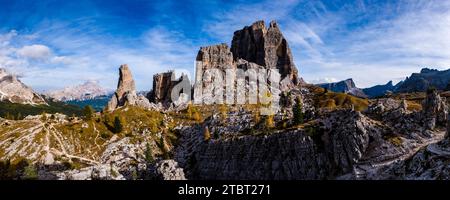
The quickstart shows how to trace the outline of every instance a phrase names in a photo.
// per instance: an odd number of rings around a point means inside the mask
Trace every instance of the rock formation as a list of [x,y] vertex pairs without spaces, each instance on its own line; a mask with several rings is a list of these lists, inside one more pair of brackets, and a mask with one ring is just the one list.
[[[191,99],[191,84],[187,75],[182,74],[180,78],[176,79],[176,75],[174,71],[170,71],[168,72],[155,74],[153,77],[153,87],[152,91],[148,94],[148,98],[151,102],[156,103],[161,103],[167,107],[170,103],[174,103],[178,105],[188,101]],[[186,99],[180,100],[176,99],[172,100],[172,92],[178,92],[178,95],[183,92],[186,96]],[[183,84],[178,84],[183,82]]]
[[422,106],[423,110],[423,113],[425,120],[424,122],[427,128],[432,129],[434,128],[436,124],[445,124],[447,123],[448,111],[448,107],[445,98],[441,97],[436,89],[428,89],[426,98],[423,102]]
[[146,97],[142,95],[137,95],[133,78],[130,70],[128,66],[125,64],[120,66],[119,71],[119,79],[117,89],[105,108],[106,111],[112,111],[119,107],[126,105],[135,105],[141,107],[150,109],[151,108],[156,108],[156,106],[150,103]]
[[156,74],[153,77],[153,88],[151,92],[149,93],[149,97],[150,101],[157,103],[161,102],[165,102],[169,100],[170,100],[170,96],[171,90],[172,89],[174,85],[172,80],[176,79],[174,78],[175,75],[173,71],[168,72]]
[[293,57],[287,41],[283,36],[276,22],[271,20],[269,28],[266,28],[264,21],[258,21],[249,26],[245,27],[241,30],[235,31],[232,42],[231,50],[234,60],[243,59],[257,64],[263,66],[268,69],[278,69],[282,79],[288,77],[294,84],[298,84],[298,71],[293,61]]
[[130,95],[136,94],[135,85],[131,72],[128,66],[128,65],[125,64],[120,66],[119,71],[119,79],[117,89],[111,100],[107,103],[106,110],[111,111],[117,108],[118,107],[125,105],[127,101],[127,94],[132,94]]
[[[235,32],[233,37],[231,49],[225,44],[214,45],[200,48],[196,59],[197,63],[195,80],[196,84],[194,90],[194,99],[199,99],[201,89],[207,88],[215,81],[219,82],[225,87],[220,89],[226,89],[225,82],[226,77],[218,77],[213,74],[213,79],[204,80],[205,71],[209,69],[216,69],[223,73],[227,69],[241,69],[245,70],[249,67],[265,70],[274,69],[278,69],[281,76],[281,80],[289,80],[287,83],[283,82],[281,84],[283,92],[299,83],[298,71],[293,61],[291,51],[276,22],[271,22],[269,28],[266,28],[264,21],[259,21],[251,25]],[[202,94],[209,94],[214,91],[207,91]],[[235,81],[236,75],[230,79]],[[203,98],[209,99],[208,96],[203,96]],[[210,73],[215,73],[214,70]]]
[[179,167],[177,162],[174,160],[161,160],[155,164],[154,169],[150,171],[154,174],[153,178],[157,180],[186,180],[185,175],[182,168]]
[[197,55],[196,61],[200,61],[202,65],[198,65],[196,69],[198,72],[200,74],[206,70],[215,68],[223,70],[226,69],[235,67],[234,66],[233,55],[230,50],[230,48],[226,45],[228,44],[220,44],[218,45],[209,46],[205,47],[201,47]]
[[8,74],[5,69],[0,68],[0,101],[8,101],[13,103],[30,104],[34,105],[39,104],[46,104],[45,99],[35,92],[29,87],[22,83],[16,76]]

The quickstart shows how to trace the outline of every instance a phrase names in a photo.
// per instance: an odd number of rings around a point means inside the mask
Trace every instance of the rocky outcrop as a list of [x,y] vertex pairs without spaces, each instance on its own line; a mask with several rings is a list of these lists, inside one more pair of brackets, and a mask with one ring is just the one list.
[[153,179],[160,180],[186,180],[185,175],[183,169],[179,167],[177,162],[174,160],[162,160],[158,162],[157,162],[151,171],[153,174]]
[[362,89],[356,87],[356,86],[352,79],[351,78],[343,81],[342,81],[330,83],[326,83],[318,84],[317,85],[321,87],[329,90],[334,92],[338,92],[347,93],[358,97],[367,98],[367,96],[363,91]]
[[204,141],[202,127],[183,129],[183,137],[180,141],[183,145],[178,148],[176,157],[185,170],[189,179],[273,179],[277,180],[308,179],[324,179],[351,172],[354,166],[366,153],[372,138],[382,138],[377,123],[358,112],[352,111],[343,111],[334,113],[327,117],[316,126],[305,129],[292,129],[281,131],[270,131],[264,135],[256,135],[248,134],[249,126],[254,127],[251,116],[237,113],[231,115],[220,124],[215,117],[206,122],[205,126],[211,127],[212,139]]
[[[201,99],[201,94],[209,94],[213,91],[209,91],[201,93],[202,89],[207,88],[215,81],[220,82],[226,89],[225,82],[226,77],[223,75],[226,69],[241,69],[245,70],[250,67],[261,70],[277,69],[281,76],[281,90],[286,91],[299,83],[298,71],[293,61],[293,56],[286,40],[283,36],[276,22],[272,21],[267,29],[264,21],[259,21],[251,25],[235,32],[233,37],[231,49],[225,44],[216,45],[205,47],[201,47],[198,53],[197,58],[194,94],[194,99]],[[218,69],[222,76],[218,78],[215,74],[211,74],[213,78],[204,80],[205,73],[209,69]],[[237,75],[231,77],[232,82]],[[202,98],[208,99],[208,96],[202,96]],[[210,70],[209,73],[217,73]],[[209,77],[208,73],[205,77]]]
[[5,69],[0,68],[0,101],[8,101],[13,103],[28,104],[36,105],[41,104],[46,104],[45,99],[35,92],[29,87],[24,84],[15,76],[7,73]]
[[47,179],[70,180],[126,180],[119,172],[117,168],[111,165],[107,164],[102,164],[100,165],[92,166],[80,169],[69,170],[67,171],[59,172],[55,174],[50,174],[46,172],[41,173],[39,179],[43,179],[43,180]]
[[[148,93],[148,98],[151,102],[156,103],[160,103],[166,107],[170,105],[170,103],[174,103],[176,107],[186,103],[191,99],[191,84],[189,79],[187,75],[183,74],[177,79],[174,71],[170,71],[168,72],[155,74],[153,77],[153,88],[149,94]],[[172,99],[172,92],[178,92],[178,95],[183,95],[178,99]]]
[[168,71],[170,72],[154,74],[153,79],[153,88],[151,92],[149,93],[149,97],[150,101],[157,103],[162,103],[170,101],[170,97],[171,89],[173,88],[174,84],[173,80],[175,79],[175,73],[172,71]]
[[201,47],[197,55],[196,60],[197,62],[201,62],[201,64],[196,67],[196,74],[203,74],[201,73],[208,69],[213,69],[217,68],[218,69],[223,70],[234,67],[233,55],[230,50],[230,49],[227,44],[222,43],[222,44],[204,47]]
[[430,89],[427,91],[427,95],[422,105],[425,126],[429,129],[435,129],[433,128],[437,125],[436,124],[444,125],[447,123],[448,111],[448,107],[445,98],[441,97],[436,89]]
[[110,111],[111,111],[121,106],[124,106],[128,99],[126,95],[130,94],[130,97],[135,96],[132,94],[136,94],[135,85],[131,72],[128,66],[128,65],[125,64],[120,66],[119,71],[119,79],[117,88],[114,95],[108,103],[105,109],[105,110]]
[[119,71],[119,79],[117,89],[111,99],[108,103],[105,108],[106,111],[112,111],[122,106],[129,105],[133,105],[149,109],[157,109],[157,106],[149,102],[149,101],[146,97],[142,95],[138,95],[136,92],[135,85],[129,66],[125,64],[120,66]]
[[303,131],[291,131],[289,132],[273,134],[266,137],[251,136],[247,136],[224,140],[216,140],[206,141],[195,144],[187,144],[187,147],[196,148],[185,158],[186,162],[184,168],[188,173],[187,175],[189,179],[211,179],[215,180],[232,179],[240,180],[245,179],[265,180],[272,179],[276,180],[309,179],[322,179],[326,177],[329,167],[325,154],[322,152],[316,152],[316,147],[312,139],[305,135]]
[[293,61],[293,57],[287,41],[281,32],[278,25],[275,21],[271,21],[269,26],[267,29],[264,21],[258,21],[249,26],[247,26],[242,29],[235,32],[233,37],[231,49],[234,60],[243,59],[255,63],[268,69],[278,69],[282,79],[288,77],[294,84],[298,84],[298,71]]
[[[201,47],[197,55],[196,62],[195,82],[194,89],[194,100],[197,102],[211,102],[215,100],[211,97],[213,93],[220,93],[216,91],[222,90],[222,95],[226,86],[224,74],[226,73],[226,69],[236,69],[236,65],[233,59],[233,56],[228,45],[224,44],[217,45],[209,46],[205,47]],[[219,85],[224,87],[215,88],[215,86]]]
[[104,88],[99,85],[97,81],[86,81],[86,82],[80,85],[72,86],[67,87],[61,90],[57,90],[49,92],[48,91],[45,95],[55,100],[59,101],[84,100],[93,99],[97,97],[103,96],[108,94],[108,91]]

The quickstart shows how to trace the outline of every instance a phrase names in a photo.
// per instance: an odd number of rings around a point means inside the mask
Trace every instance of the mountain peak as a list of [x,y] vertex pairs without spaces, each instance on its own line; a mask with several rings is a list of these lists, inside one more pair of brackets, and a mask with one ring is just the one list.
[[14,75],[8,74],[6,70],[0,67],[0,101],[8,101],[13,103],[30,104],[34,105],[35,104],[46,104],[45,100],[41,96],[35,92],[29,87],[23,83]]
[[53,91],[46,93],[46,95],[56,100],[60,101],[81,100],[91,99],[100,96],[107,95],[108,91],[104,88],[99,85],[98,81],[92,80],[88,80],[81,84],[72,86],[68,86],[63,89]]
[[426,73],[437,72],[440,70],[427,68],[422,68],[420,72],[421,73]]
[[341,81],[329,83],[316,84],[319,86],[335,92],[349,93],[355,96],[359,97],[363,97],[363,98],[367,97],[361,89],[356,87],[355,83],[354,83],[352,78],[348,78],[348,79]]

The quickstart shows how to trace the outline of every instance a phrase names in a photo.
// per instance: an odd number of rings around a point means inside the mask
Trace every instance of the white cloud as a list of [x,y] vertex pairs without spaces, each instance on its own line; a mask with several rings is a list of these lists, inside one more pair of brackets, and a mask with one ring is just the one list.
[[53,63],[60,64],[71,64],[75,62],[71,57],[65,56],[55,56],[51,58],[51,62]]
[[323,77],[325,78],[321,78],[312,80],[305,80],[309,83],[317,84],[324,83],[329,83],[341,81],[337,79],[332,77]]
[[17,50],[17,55],[21,57],[35,59],[45,59],[49,58],[52,54],[50,48],[44,45],[31,45],[29,46],[25,46]]

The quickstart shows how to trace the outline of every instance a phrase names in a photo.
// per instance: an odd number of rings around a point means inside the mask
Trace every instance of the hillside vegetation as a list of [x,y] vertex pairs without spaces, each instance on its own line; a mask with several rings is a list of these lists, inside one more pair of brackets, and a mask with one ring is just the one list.
[[32,105],[26,104],[12,103],[4,101],[0,101],[0,117],[8,119],[22,119],[29,115],[38,115],[45,112],[50,114],[57,113],[61,113],[70,116],[81,116],[83,110],[79,107],[74,105],[70,105],[60,102],[53,102],[49,101],[47,105]]
[[314,95],[314,99],[316,106],[316,107],[320,108],[331,109],[331,110],[339,108],[350,108],[353,106],[355,110],[360,111],[366,110],[370,102],[366,99],[365,99],[353,96],[349,94],[334,92],[318,87],[310,87],[310,89],[313,93]]

